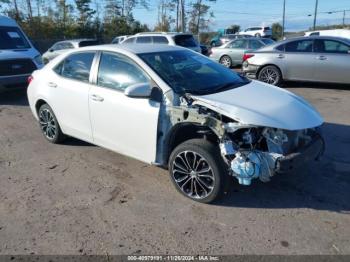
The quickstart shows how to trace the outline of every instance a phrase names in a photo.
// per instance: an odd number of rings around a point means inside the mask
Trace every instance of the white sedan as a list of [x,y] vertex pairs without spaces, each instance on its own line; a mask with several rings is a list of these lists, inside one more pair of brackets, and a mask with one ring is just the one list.
[[131,45],[125,46],[108,45],[82,48],[65,54],[53,60],[44,68],[33,73],[29,80],[28,96],[31,109],[40,126],[43,135],[49,142],[56,143],[62,142],[66,136],[72,136],[154,165],[165,167],[169,169],[171,179],[178,191],[190,198],[199,202],[208,203],[218,199],[226,189],[229,177],[235,177],[241,185],[250,185],[252,180],[258,178],[262,181],[269,181],[274,174],[288,172],[292,169],[305,165],[311,160],[318,158],[322,152],[324,144],[318,128],[322,125],[323,119],[315,109],[303,99],[287,91],[259,82],[249,80],[199,54],[187,49],[164,45]]

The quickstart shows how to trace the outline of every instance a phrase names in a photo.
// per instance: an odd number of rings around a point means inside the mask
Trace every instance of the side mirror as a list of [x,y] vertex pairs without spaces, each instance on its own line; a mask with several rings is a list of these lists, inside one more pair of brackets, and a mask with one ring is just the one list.
[[124,94],[129,97],[134,98],[150,98],[152,93],[152,89],[150,84],[148,83],[143,83],[139,84],[135,84],[130,86],[125,89]]

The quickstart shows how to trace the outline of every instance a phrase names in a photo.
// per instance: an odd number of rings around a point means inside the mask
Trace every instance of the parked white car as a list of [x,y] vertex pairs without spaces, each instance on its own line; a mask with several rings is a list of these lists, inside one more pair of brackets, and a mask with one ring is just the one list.
[[30,76],[33,71],[42,67],[43,65],[42,58],[39,52],[34,47],[25,34],[14,20],[4,16],[0,16],[0,88],[25,87],[27,82],[28,76]]
[[160,32],[143,32],[129,37],[120,44],[153,44],[158,45],[162,44],[174,46],[179,46],[187,48],[197,52],[201,53],[201,49],[199,43],[195,39],[193,35],[188,33]]
[[252,28],[248,28],[243,31],[239,32],[239,34],[250,35],[256,37],[271,37],[272,35],[272,31],[270,27],[250,27]]
[[47,63],[56,57],[72,49],[89,46],[96,45],[98,45],[98,40],[92,39],[72,39],[74,40],[69,40],[61,41],[56,43],[46,51],[43,55],[43,60],[45,64]]
[[270,180],[273,175],[289,171],[300,166],[304,167],[312,160],[319,157],[323,149],[323,140],[317,129],[324,121],[315,108],[303,99],[285,90],[263,83],[249,80],[196,52],[183,48],[164,45],[107,45],[84,48],[67,53],[54,60],[44,68],[33,73],[28,89],[28,98],[31,110],[37,120],[44,136],[49,142],[56,143],[62,142],[67,135],[72,136],[153,165],[168,167],[171,179],[178,191],[187,197],[200,202],[209,203],[218,198],[224,191],[230,177],[235,177],[241,185],[249,185],[255,177],[265,182]]
[[305,32],[305,36],[326,36],[339,37],[346,38],[350,39],[350,30],[348,29],[335,29],[331,30],[322,30]]

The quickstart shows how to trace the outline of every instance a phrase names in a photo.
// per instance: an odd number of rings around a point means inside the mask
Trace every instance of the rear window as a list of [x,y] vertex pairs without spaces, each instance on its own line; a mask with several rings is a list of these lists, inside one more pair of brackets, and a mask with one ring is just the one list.
[[144,36],[142,37],[137,37],[136,39],[136,43],[141,44],[151,44],[152,42],[152,38],[148,36]]
[[285,45],[283,44],[284,45],[280,45],[275,48],[276,50],[281,51],[285,51]]
[[264,41],[264,44],[269,45],[274,43],[275,41],[271,39],[267,38],[262,38],[260,39],[263,43]]
[[79,53],[73,54],[64,59],[61,63],[54,68],[54,71],[58,74],[64,77],[77,80],[84,82],[89,82],[89,78],[91,66],[94,58],[95,54],[94,52],[89,52],[87,53]]
[[178,45],[184,47],[196,47],[197,45],[197,44],[193,36],[191,35],[178,35],[174,37],[174,38],[176,45]]
[[156,44],[167,44],[169,43],[166,37],[160,36],[153,36],[153,43]]
[[312,52],[313,50],[313,40],[300,40],[296,41],[293,41],[285,44],[285,51],[288,52]]
[[124,45],[124,43],[127,44],[134,43],[135,38],[133,37],[134,38],[129,38],[122,42]]
[[28,42],[21,31],[18,27],[14,27],[0,26],[0,49],[24,49],[31,48],[30,44]]
[[83,47],[97,45],[99,44],[97,40],[85,40],[87,41],[82,41],[79,43],[79,47]]

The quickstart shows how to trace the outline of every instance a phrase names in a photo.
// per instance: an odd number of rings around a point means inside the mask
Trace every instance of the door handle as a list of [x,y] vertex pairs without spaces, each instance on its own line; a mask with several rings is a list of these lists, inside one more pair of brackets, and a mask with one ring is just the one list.
[[321,56],[317,56],[317,59],[320,60],[327,60],[327,57],[322,55]]
[[57,84],[53,82],[49,82],[48,85],[50,87],[56,88],[57,86]]
[[280,54],[276,57],[282,59],[282,58],[286,57],[282,54]]
[[104,101],[104,98],[95,94],[93,94],[92,96],[91,94],[91,99],[94,101],[100,102]]

